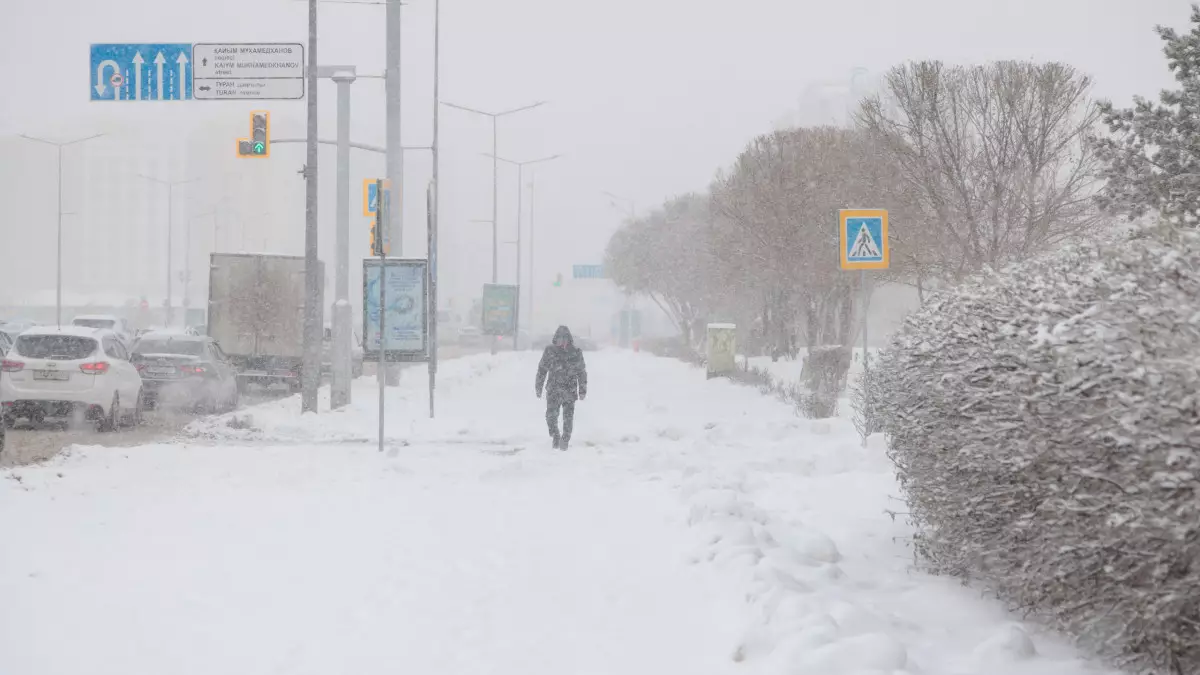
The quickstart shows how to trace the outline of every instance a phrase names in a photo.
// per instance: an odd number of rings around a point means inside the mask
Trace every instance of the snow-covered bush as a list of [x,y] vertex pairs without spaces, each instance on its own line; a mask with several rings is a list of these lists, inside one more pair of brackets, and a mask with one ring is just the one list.
[[1142,232],[1120,244],[1077,247],[1046,259],[975,278],[954,291],[937,296],[907,319],[878,364],[879,415],[916,530],[914,546],[930,569],[984,585],[1017,608],[1030,612],[1125,664],[1147,672],[1200,673],[1200,247],[1198,234],[1164,227]]
[[[874,366],[875,359],[873,357],[870,368],[865,369],[850,388],[851,407],[853,411],[852,421],[857,431],[864,440],[871,435],[882,431],[882,421],[878,411],[882,403],[879,390],[879,376]],[[859,360],[856,353],[855,361]]]
[[642,340],[641,347],[655,356],[678,359],[694,365],[703,365],[705,361],[704,356],[698,352],[682,337],[650,339]]
[[836,416],[839,396],[844,390],[852,356],[849,348],[838,345],[813,347],[809,349],[803,365],[801,379],[807,390],[800,399],[799,406],[803,415],[810,419],[822,419]]

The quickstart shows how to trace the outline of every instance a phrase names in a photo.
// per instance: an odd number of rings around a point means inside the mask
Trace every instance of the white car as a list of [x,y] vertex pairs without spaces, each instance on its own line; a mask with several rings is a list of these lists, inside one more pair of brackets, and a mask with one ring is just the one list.
[[77,326],[38,327],[22,332],[0,364],[0,400],[6,424],[23,417],[39,424],[47,418],[64,418],[94,421],[104,431],[115,431],[123,422],[140,423],[143,406],[142,380],[124,344],[113,331]]
[[93,328],[112,330],[127,346],[133,336],[125,319],[112,315],[79,315],[72,320],[72,325]]

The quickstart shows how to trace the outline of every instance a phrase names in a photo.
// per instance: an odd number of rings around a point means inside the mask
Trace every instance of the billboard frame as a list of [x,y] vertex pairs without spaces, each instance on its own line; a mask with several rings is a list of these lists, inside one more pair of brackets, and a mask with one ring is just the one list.
[[[482,334],[495,337],[503,337],[516,335],[519,323],[520,286],[515,284],[486,283],[483,287],[483,292],[481,298],[481,305],[480,328]],[[495,292],[511,292],[512,318],[510,327],[505,329],[501,332],[492,332],[487,318],[489,311],[489,300],[495,298]]]
[[[421,338],[422,346],[419,350],[407,349],[384,349],[384,361],[389,363],[410,362],[427,362],[429,358],[429,271],[427,259],[403,258],[382,258],[388,270],[403,268],[416,269],[422,286],[420,305],[421,319]],[[362,319],[363,333],[362,345],[364,361],[380,362],[380,350],[373,348],[372,327],[378,332],[378,320],[372,322],[370,316],[371,307],[378,305],[378,294],[370,293],[370,282],[371,270],[381,268],[381,258],[364,258],[362,271],[363,291]],[[391,326],[390,320],[385,329]]]

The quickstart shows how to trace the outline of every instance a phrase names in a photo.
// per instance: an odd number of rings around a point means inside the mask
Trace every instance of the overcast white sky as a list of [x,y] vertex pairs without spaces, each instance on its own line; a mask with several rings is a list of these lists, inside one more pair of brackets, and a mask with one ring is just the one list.
[[[443,100],[486,109],[502,109],[544,99],[548,106],[501,121],[500,153],[520,160],[561,152],[567,157],[537,170],[537,289],[573,263],[599,262],[605,241],[622,217],[600,194],[611,190],[647,208],[676,193],[705,187],[717,169],[730,162],[748,140],[797,107],[801,94],[814,82],[845,81],[856,66],[877,74],[903,60],[929,58],[965,63],[1007,58],[1065,61],[1095,76],[1097,95],[1127,102],[1132,94],[1152,95],[1170,83],[1153,25],[1160,22],[1186,29],[1189,9],[1185,0],[840,0],[824,2],[805,0],[442,0]],[[307,3],[295,0],[0,0],[0,63],[6,79],[0,99],[0,136],[23,132],[52,135],[88,133],[99,108],[112,113],[113,104],[88,103],[88,44],[95,42],[304,41]],[[477,154],[491,149],[488,120],[445,108],[442,114],[444,259],[448,290],[465,295],[489,277],[490,241],[486,226],[468,221],[490,216],[490,162]],[[363,74],[382,72],[384,7],[322,3],[319,56],[322,63],[354,63]],[[405,10],[405,135],[407,144],[425,145],[430,137],[433,0],[409,0]],[[382,144],[382,84],[368,80],[355,85],[355,139]],[[177,116],[183,125],[203,116],[241,118],[246,106],[216,102],[188,102],[155,108],[150,114]],[[501,167],[501,239],[512,238],[515,219],[515,170]],[[415,208],[428,178],[429,160],[414,156],[408,163],[408,198]],[[333,136],[333,88],[322,88],[322,135]],[[269,107],[302,121],[303,103],[274,102]],[[423,250],[423,234],[410,224],[406,239],[411,251]],[[302,155],[279,154],[279,170],[293,172]],[[512,279],[510,246],[502,259],[501,281]],[[302,130],[275,127],[275,136],[302,134]],[[17,226],[11,218],[3,220],[5,236]],[[322,174],[333,180],[332,161]]]

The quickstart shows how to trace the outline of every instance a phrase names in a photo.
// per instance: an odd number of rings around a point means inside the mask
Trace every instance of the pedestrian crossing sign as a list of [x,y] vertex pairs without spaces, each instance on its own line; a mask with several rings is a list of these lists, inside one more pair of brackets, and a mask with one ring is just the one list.
[[884,209],[845,209],[840,211],[840,253],[841,268],[848,270],[885,269],[889,268],[888,227],[888,212]]

